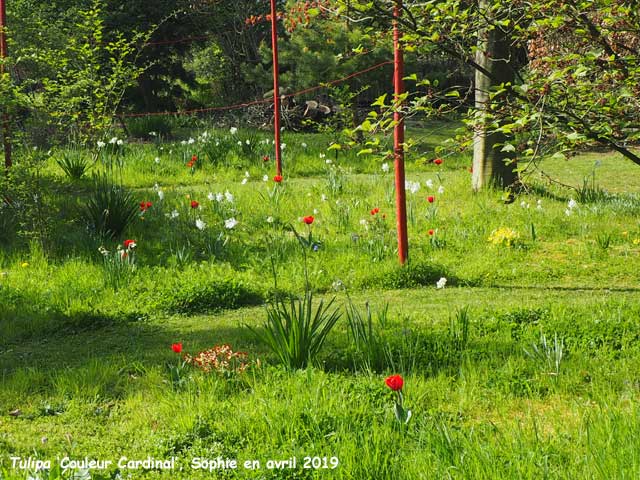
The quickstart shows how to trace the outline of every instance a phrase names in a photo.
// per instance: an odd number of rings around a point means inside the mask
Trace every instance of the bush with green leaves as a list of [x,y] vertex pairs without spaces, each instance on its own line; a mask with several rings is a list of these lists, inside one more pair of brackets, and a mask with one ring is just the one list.
[[6,235],[8,241],[17,240],[24,241],[24,246],[31,241],[36,241],[43,247],[48,243],[54,223],[54,218],[58,218],[59,209],[53,200],[55,194],[51,190],[50,185],[43,173],[49,154],[37,148],[26,148],[14,157],[14,167],[3,172],[0,176],[0,224],[3,228],[0,238]]
[[[116,31],[106,21],[108,11],[100,0],[91,0],[80,7],[66,12],[68,25],[62,25],[55,42],[26,41],[18,45],[16,53],[22,60],[19,66],[38,73],[37,80],[24,81],[24,90],[31,93],[28,107],[33,110],[45,112],[52,123],[62,132],[75,131],[84,141],[98,138],[112,128],[112,121],[126,90],[145,69],[137,65],[141,45],[149,38],[152,32],[140,33]],[[61,38],[67,40],[63,46],[58,43]],[[47,31],[47,25],[40,24],[41,29]],[[43,21],[33,18],[34,23]]]
[[136,219],[138,211],[137,203],[132,192],[124,187],[115,183],[105,175],[95,175],[93,189],[82,208],[81,213],[93,233],[103,238],[116,238],[121,236],[127,228]]

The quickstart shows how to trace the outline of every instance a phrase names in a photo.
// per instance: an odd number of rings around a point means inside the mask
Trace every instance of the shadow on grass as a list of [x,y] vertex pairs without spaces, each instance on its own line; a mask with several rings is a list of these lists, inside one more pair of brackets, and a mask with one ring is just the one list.
[[[170,327],[159,322],[151,323],[147,321],[128,322],[123,319],[117,322],[111,322],[86,326],[76,329],[69,326],[56,332],[32,337],[27,340],[4,345],[0,353],[0,370],[7,379],[18,370],[36,368],[48,372],[59,370],[80,368],[94,361],[123,365],[141,363],[147,366],[163,365],[176,358],[170,347],[174,343],[182,342],[185,352],[193,354],[217,344],[230,343],[234,350],[255,350],[254,336],[242,325],[234,326],[214,326],[193,330],[193,324],[181,331],[174,321]],[[173,320],[177,317],[166,317],[167,321]]]
[[599,293],[612,292],[629,293],[640,292],[640,287],[604,287],[582,286],[564,286],[520,285],[507,285],[494,284],[490,285],[483,285],[484,288],[514,290],[530,290],[547,291],[588,292],[601,292]]

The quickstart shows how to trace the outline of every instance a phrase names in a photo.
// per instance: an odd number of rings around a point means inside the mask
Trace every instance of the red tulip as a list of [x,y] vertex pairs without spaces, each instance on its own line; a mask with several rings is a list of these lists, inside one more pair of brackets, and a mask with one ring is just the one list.
[[281,183],[283,181],[283,177],[281,175],[277,175],[273,177],[273,181],[277,183]]
[[305,224],[310,225],[314,222],[314,217],[312,216],[305,216],[307,217],[303,217],[302,221],[303,221]]
[[437,158],[433,160],[433,163],[437,165],[441,165],[443,162],[444,161],[440,158]]
[[380,209],[377,207],[373,209],[372,209],[370,213],[372,214],[370,215],[377,215],[375,214],[379,213]]
[[401,375],[391,375],[384,380],[386,384],[391,390],[396,391],[402,390],[403,386],[403,379]]
[[173,352],[178,353],[178,354],[182,352],[183,347],[181,342],[177,343],[175,343],[171,345]]
[[264,155],[262,158],[263,162],[269,162],[270,158],[268,155]]
[[194,154],[191,159],[192,164],[193,163],[197,162],[198,158],[197,155]]
[[143,213],[144,212],[152,206],[152,202],[147,202],[144,201],[140,202],[140,209]]
[[433,229],[429,229],[428,232],[429,235],[432,236],[436,233],[435,232]]
[[128,239],[123,242],[123,245],[126,249],[133,248],[137,245],[137,242],[134,240]]
[[199,202],[198,202],[194,200],[192,201],[191,201],[190,205],[192,209],[197,209],[199,206]]
[[433,203],[435,201],[435,197],[433,196],[429,196],[428,195],[427,200],[429,203]]

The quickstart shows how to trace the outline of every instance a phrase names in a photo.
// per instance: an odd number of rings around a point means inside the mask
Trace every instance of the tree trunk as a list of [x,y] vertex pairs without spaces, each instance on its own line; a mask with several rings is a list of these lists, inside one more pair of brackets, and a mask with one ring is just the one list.
[[[508,188],[517,185],[518,176],[515,171],[516,165],[513,154],[501,151],[504,143],[510,139],[501,132],[495,132],[491,125],[493,117],[491,110],[491,104],[496,102],[489,97],[493,88],[502,84],[511,83],[515,80],[515,71],[511,63],[512,53],[508,36],[505,32],[497,28],[482,28],[478,33],[478,49],[476,53],[476,63],[487,72],[477,69],[475,73],[475,105],[476,111],[474,139],[472,187],[476,191],[488,187]],[[486,16],[488,23],[492,20],[489,0],[479,0],[480,11]]]

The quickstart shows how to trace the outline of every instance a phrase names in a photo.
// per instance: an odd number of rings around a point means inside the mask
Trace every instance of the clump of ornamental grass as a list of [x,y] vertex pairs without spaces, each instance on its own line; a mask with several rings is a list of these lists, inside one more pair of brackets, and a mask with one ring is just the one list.
[[58,158],[56,158],[56,162],[58,165],[69,178],[76,180],[82,178],[87,171],[91,166],[90,161],[85,151],[77,148],[62,151]]
[[90,229],[97,235],[104,238],[118,238],[136,218],[138,214],[138,206],[133,193],[129,190],[115,183],[105,175],[96,175],[94,179],[93,189],[81,210],[81,214],[86,221]]

